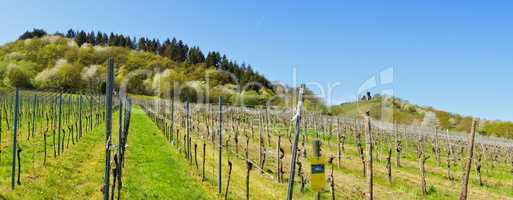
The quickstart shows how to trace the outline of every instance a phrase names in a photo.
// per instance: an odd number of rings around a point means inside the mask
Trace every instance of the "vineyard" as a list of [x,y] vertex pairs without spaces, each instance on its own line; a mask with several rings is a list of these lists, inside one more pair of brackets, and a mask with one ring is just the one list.
[[[311,199],[318,195],[311,190],[310,181],[311,177],[310,162],[313,154],[312,141],[321,140],[321,154],[327,160],[326,175],[326,189],[319,194],[321,199],[357,199],[368,198],[383,199],[455,199],[465,194],[471,199],[506,199],[513,198],[513,160],[509,146],[481,136],[474,143],[476,121],[466,137],[455,136],[443,130],[422,131],[405,126],[396,125],[389,129],[379,122],[375,123],[365,116],[358,119],[349,119],[304,112],[300,116],[300,123],[296,124],[297,113],[283,110],[239,108],[216,104],[204,104],[180,103],[173,100],[153,99],[138,99],[137,103],[160,129],[166,141],[178,151],[188,163],[192,175],[213,193],[218,193],[220,198],[231,199],[284,199],[287,195],[291,166],[295,168],[292,195],[294,199]],[[290,165],[293,154],[295,129],[298,135],[296,164]]]
[[26,1],[6,0],[0,16],[3,27],[0,36],[0,200],[347,200],[513,200],[513,108],[508,100],[513,99],[513,58],[513,42],[508,36],[513,35],[513,0],[497,3],[437,1],[392,1],[380,2],[344,1],[232,1],[145,1],[137,2],[99,1]]
[[0,178],[2,198],[7,199],[118,199],[340,199],[483,199],[513,199],[513,159],[509,141],[475,135],[478,121],[474,120],[469,134],[453,133],[435,128],[429,129],[371,120],[369,111],[359,118],[330,116],[303,110],[302,87],[298,93],[297,107],[291,110],[266,107],[237,107],[223,104],[222,98],[213,104],[182,102],[177,100],[116,93],[113,86],[114,65],[110,60],[105,94],[28,91],[13,90],[5,92],[0,99]]
[[[129,125],[141,132],[139,128],[153,122],[159,130],[156,146],[171,147],[171,154],[163,153],[164,158],[170,156],[184,164],[184,170],[190,171],[180,176],[192,176],[191,183],[214,195],[195,195],[190,198],[261,199],[279,199],[287,197],[295,132],[297,130],[298,136],[293,189],[291,193],[294,199],[316,198],[317,193],[311,190],[311,159],[314,153],[312,143],[317,140],[321,142],[321,156],[327,160],[325,190],[320,193],[321,199],[361,199],[369,196],[369,177],[372,177],[372,190],[374,199],[417,199],[454,199],[460,195],[461,183],[465,176],[469,150],[467,138],[455,136],[451,133],[435,129],[431,132],[404,126],[396,125],[391,128],[378,121],[374,122],[365,116],[358,119],[341,118],[302,111],[297,129],[296,120],[291,120],[297,113],[293,111],[271,109],[235,107],[221,104],[197,104],[152,98],[134,97],[136,121],[128,121],[131,114],[130,100],[116,96],[119,101],[113,101],[113,132],[123,134],[110,140],[104,140],[106,113],[106,95],[61,93],[26,91],[10,91],[1,97],[1,150],[2,193],[9,194],[6,198],[21,197],[19,191],[35,194],[45,193],[45,188],[37,187],[38,181],[59,181],[67,176],[79,178],[70,171],[50,172],[59,167],[69,167],[58,163],[75,161],[65,157],[74,155],[76,151],[89,151],[92,144],[102,145],[106,142],[113,142],[110,175],[110,192],[117,198],[147,198],[136,194],[143,194],[155,188],[139,191],[138,182],[132,184],[133,178],[142,175],[132,173],[140,169],[129,164],[127,172],[120,178],[118,169],[122,169],[118,155],[125,157],[123,148],[118,148],[120,139],[126,141]],[[484,137],[477,137],[473,149],[473,156],[469,173],[468,197],[472,199],[492,198],[505,199],[513,197],[512,157],[507,143],[494,143]],[[105,153],[95,151],[98,155],[91,173],[95,173],[96,187],[86,189],[100,199],[104,168],[101,164]],[[120,190],[120,180],[127,178],[126,193]],[[164,185],[161,189],[177,187],[176,185]],[[177,195],[177,199],[187,196],[185,192]],[[133,146],[139,151],[147,146]],[[124,110],[124,115],[119,115],[118,109]],[[64,193],[53,197],[68,197]],[[132,162],[147,162],[141,160]]]
[[7,92],[1,96],[0,133],[0,154],[1,180],[4,185],[9,185],[13,190],[24,182],[22,177],[34,178],[40,175],[38,171],[63,156],[70,150],[81,143],[82,138],[90,134],[102,123],[105,112],[103,96],[96,94],[79,94],[46,92],[24,91],[15,90]]

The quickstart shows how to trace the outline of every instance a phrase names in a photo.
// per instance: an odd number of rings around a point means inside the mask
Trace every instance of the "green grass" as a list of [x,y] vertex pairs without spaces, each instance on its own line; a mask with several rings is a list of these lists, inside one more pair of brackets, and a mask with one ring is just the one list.
[[124,177],[126,177],[124,192],[126,193],[127,199],[207,199],[209,198],[203,190],[194,181],[187,172],[185,164],[180,155],[167,143],[159,130],[140,109],[134,109],[132,117],[133,124],[130,131],[128,140],[129,146],[127,152],[126,164],[128,165],[125,169]]

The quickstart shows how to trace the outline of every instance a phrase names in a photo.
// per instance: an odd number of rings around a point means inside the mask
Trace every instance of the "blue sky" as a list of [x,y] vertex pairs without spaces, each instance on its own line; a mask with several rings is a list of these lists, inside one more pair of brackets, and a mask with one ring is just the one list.
[[394,94],[412,102],[458,113],[492,119],[513,120],[513,107],[510,102],[513,98],[513,11],[513,3],[506,1],[482,2],[474,1],[339,1],[118,1],[13,1],[3,0],[0,15],[0,44],[14,40],[27,29],[42,28],[50,32],[60,31],[64,32],[69,28],[128,34],[132,36],[143,36],[160,38],[173,37],[183,40],[190,45],[200,46],[204,51],[217,50],[240,62],[250,63],[257,70],[270,79],[292,84],[292,67],[297,69],[298,82],[318,82],[326,89],[330,83],[341,82],[334,92],[333,103],[353,100],[360,85],[379,71],[390,67],[394,68],[394,82],[385,88],[394,89]]

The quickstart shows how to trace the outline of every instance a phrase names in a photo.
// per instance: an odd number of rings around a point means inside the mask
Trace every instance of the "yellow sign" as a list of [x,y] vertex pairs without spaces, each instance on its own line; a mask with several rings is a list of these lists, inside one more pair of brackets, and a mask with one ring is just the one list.
[[326,186],[325,169],[325,158],[321,157],[319,158],[312,158],[310,159],[311,167],[311,190],[315,192],[320,192],[324,190]]

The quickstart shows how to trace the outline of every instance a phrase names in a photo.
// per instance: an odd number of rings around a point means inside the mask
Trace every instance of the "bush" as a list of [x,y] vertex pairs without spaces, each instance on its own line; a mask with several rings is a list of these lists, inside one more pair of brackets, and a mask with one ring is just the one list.
[[81,68],[78,66],[69,64],[66,60],[62,59],[57,62],[53,68],[48,68],[44,70],[36,76],[33,82],[37,87],[47,89],[60,89],[58,90],[67,89],[75,89],[80,88],[81,84],[82,84],[81,79]]
[[11,87],[30,88],[31,86],[30,81],[33,77],[35,73],[34,70],[36,64],[26,61],[19,61],[17,62],[13,62],[7,65],[5,69],[4,75],[4,79],[3,81],[6,86]]

